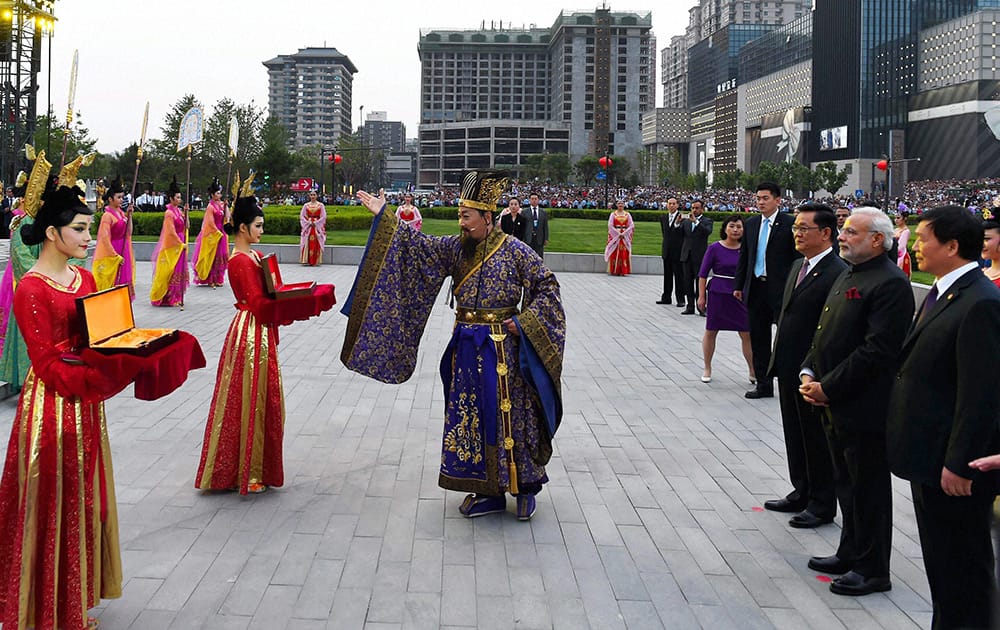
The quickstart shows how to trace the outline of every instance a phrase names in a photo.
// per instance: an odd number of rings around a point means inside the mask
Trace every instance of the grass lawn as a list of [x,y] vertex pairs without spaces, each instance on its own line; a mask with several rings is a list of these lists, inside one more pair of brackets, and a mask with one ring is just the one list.
[[[550,219],[550,241],[545,251],[575,253],[603,253],[607,238],[607,224],[602,220],[564,219]],[[633,254],[660,256],[662,240],[659,223],[649,222],[636,222],[633,240]],[[364,246],[368,237],[369,230],[341,230],[328,232],[327,245],[345,245]],[[423,219],[423,232],[435,235],[450,235],[458,233],[457,220],[435,219]],[[262,242],[277,244],[299,244],[299,235],[269,235],[265,233]],[[934,282],[932,277],[922,272],[914,271],[912,281],[929,285]],[[156,236],[135,236],[136,241],[156,241]],[[719,239],[717,228],[710,237],[710,243]]]

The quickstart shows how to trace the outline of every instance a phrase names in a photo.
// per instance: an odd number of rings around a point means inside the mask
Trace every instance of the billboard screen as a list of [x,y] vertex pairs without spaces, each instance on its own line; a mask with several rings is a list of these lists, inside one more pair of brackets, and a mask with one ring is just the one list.
[[837,127],[826,129],[820,131],[820,151],[826,151],[843,149],[847,149],[847,141],[848,129],[846,125]]

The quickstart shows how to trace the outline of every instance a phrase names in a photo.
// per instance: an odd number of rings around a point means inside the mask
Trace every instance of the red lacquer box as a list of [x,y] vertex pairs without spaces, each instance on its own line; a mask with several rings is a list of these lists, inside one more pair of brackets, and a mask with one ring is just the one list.
[[85,327],[85,341],[88,347],[96,351],[108,354],[123,352],[146,357],[176,340],[178,336],[177,329],[143,329],[135,328],[134,314],[128,288],[125,284],[77,298],[77,308]]
[[266,289],[271,296],[277,299],[287,298],[312,294],[316,284],[315,282],[304,282],[287,284],[282,281],[281,275],[276,256],[272,253],[262,256],[261,265]]

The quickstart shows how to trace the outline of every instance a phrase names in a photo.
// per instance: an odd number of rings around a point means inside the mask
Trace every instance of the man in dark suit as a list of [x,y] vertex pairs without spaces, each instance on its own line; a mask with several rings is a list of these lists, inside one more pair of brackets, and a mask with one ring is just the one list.
[[793,527],[811,528],[831,522],[836,514],[836,495],[829,447],[818,409],[805,402],[799,393],[801,367],[831,287],[847,265],[832,251],[836,230],[836,217],[828,206],[821,204],[806,204],[799,207],[792,227],[796,250],[804,257],[794,261],[785,288],[768,376],[777,377],[779,398],[790,480],[794,489],[784,498],[766,501],[763,507],[780,512],[797,512],[788,523]]
[[808,565],[812,570],[841,575],[830,584],[830,591],[843,595],[862,595],[891,589],[889,569],[892,521],[891,484],[886,449],[886,422],[889,394],[894,378],[894,371],[907,326],[913,315],[914,301],[910,284],[904,273],[883,254],[893,241],[893,222],[882,212],[873,208],[857,208],[847,220],[838,238],[842,259],[851,265],[836,279],[826,300],[808,353],[803,362],[800,391],[806,401],[823,409],[823,424],[831,450],[835,486],[843,518],[843,527],[837,552],[832,556],[811,558]]
[[684,233],[681,224],[683,217],[679,209],[679,204],[676,198],[672,197],[667,200],[667,214],[659,216],[661,227],[662,242],[661,251],[663,263],[663,292],[656,304],[671,304],[671,291],[675,292],[678,307],[684,307],[687,293],[684,288],[684,269],[681,260],[681,252],[684,240]]
[[526,240],[525,234],[528,220],[520,208],[520,202],[516,197],[512,197],[508,203],[508,212],[501,215],[499,224],[502,231],[507,234],[515,237],[522,241]]
[[771,356],[772,338],[772,325],[776,323],[781,306],[783,291],[793,260],[798,257],[791,230],[793,218],[778,211],[781,203],[780,189],[776,184],[764,182],[757,186],[756,201],[760,214],[747,218],[734,284],[734,296],[747,304],[754,368],[757,379],[757,387],[744,395],[752,399],[773,397],[773,381],[767,374]]
[[988,478],[969,462],[997,451],[1000,413],[1000,390],[988,379],[1000,354],[1000,291],[977,267],[984,238],[981,223],[960,206],[943,206],[924,213],[917,228],[916,259],[920,270],[934,275],[936,280],[903,344],[887,425],[889,464],[893,474],[910,481],[914,508],[933,607],[933,628],[990,628],[991,602],[994,592],[990,521],[995,487]]
[[544,247],[548,244],[549,236],[547,219],[547,215],[544,209],[539,206],[539,195],[533,192],[529,197],[529,208],[525,210],[526,217],[525,236],[524,240],[540,257],[544,258]]
[[688,305],[682,314],[694,314],[696,303],[696,280],[703,259],[708,246],[708,241],[713,229],[713,222],[711,218],[704,215],[704,203],[700,200],[693,200],[691,204],[690,214],[681,221],[683,236],[680,258],[684,272],[684,287]]

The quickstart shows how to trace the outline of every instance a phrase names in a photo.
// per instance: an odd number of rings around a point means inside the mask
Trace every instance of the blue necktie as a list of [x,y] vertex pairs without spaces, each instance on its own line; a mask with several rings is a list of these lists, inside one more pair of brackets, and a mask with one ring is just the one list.
[[762,218],[761,226],[759,236],[757,247],[754,271],[756,277],[766,276],[766,266],[765,262],[766,250],[768,240],[769,228],[769,218]]

